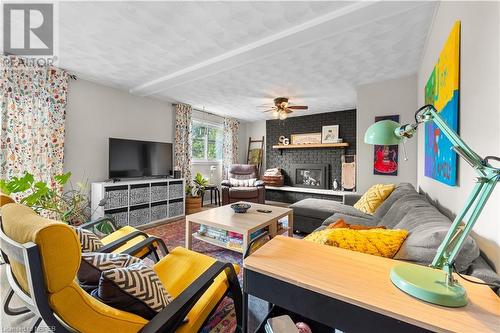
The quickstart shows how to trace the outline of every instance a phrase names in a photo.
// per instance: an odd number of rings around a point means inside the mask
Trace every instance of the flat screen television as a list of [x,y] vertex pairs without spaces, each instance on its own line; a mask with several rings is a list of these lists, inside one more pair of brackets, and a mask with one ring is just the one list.
[[109,138],[109,178],[113,179],[122,178],[159,177],[164,177],[172,174],[173,166],[173,162],[172,143],[154,142],[123,139]]

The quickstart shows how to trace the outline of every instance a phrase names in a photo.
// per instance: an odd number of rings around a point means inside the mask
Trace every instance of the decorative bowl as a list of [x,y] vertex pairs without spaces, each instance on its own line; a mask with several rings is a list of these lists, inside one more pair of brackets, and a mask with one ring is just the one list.
[[241,203],[237,204],[233,204],[230,206],[234,211],[236,213],[246,213],[246,211],[252,206],[249,204],[244,203]]

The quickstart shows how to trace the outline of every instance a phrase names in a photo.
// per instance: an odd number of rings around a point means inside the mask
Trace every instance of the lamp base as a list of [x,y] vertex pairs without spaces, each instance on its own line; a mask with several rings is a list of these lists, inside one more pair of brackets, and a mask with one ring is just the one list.
[[460,284],[456,283],[450,286],[446,284],[446,274],[444,271],[428,267],[411,264],[398,264],[392,268],[390,275],[391,280],[395,286],[410,295],[427,302],[447,307],[464,307],[467,303],[467,298],[465,289]]

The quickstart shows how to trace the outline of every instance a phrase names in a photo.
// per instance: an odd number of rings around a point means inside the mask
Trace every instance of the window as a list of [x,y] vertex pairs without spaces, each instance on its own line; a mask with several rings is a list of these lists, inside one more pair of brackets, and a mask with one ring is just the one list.
[[222,161],[223,132],[222,125],[210,124],[200,122],[194,120],[192,123],[192,157],[194,162],[213,161]]

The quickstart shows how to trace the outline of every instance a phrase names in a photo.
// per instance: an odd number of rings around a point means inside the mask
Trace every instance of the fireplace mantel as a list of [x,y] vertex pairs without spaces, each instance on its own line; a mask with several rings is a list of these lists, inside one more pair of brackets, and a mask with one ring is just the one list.
[[349,146],[349,144],[347,143],[323,143],[319,144],[301,144],[277,145],[273,145],[272,148],[275,149],[296,149],[327,148],[344,148]]

